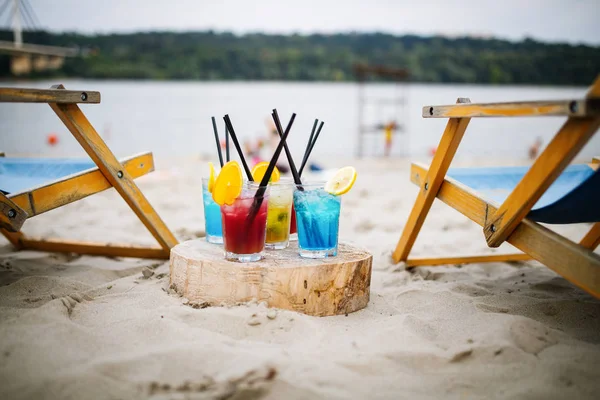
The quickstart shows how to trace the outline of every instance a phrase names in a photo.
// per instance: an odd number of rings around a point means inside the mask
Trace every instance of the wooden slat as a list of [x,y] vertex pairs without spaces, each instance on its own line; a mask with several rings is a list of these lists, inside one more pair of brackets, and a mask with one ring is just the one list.
[[[504,242],[550,186],[581,150],[597,130],[600,125],[600,117],[586,118],[569,118],[517,185],[484,228],[487,243],[491,247],[497,247]],[[588,93],[588,97],[595,96],[600,96],[600,76],[594,83]]]
[[580,242],[581,246],[588,248],[593,251],[600,245],[600,222],[594,224],[590,230],[584,237]]
[[46,89],[3,88],[0,88],[0,102],[40,103],[59,103],[63,104],[86,103],[96,104],[101,102],[101,96],[99,92],[95,91],[78,91],[68,90]]
[[[112,187],[110,183],[98,168],[94,168],[89,170],[78,173],[47,184],[43,186],[25,192],[9,195],[9,198],[27,212],[29,218],[84,198]],[[123,167],[133,179],[144,175],[154,170],[154,165],[152,153],[146,153],[130,157],[121,161]]]
[[19,231],[28,216],[26,212],[5,195],[0,192],[0,226],[8,230],[8,231],[15,232]]
[[0,233],[17,249],[21,249],[22,245],[21,244],[21,240],[24,236],[21,231],[15,232],[10,232],[5,229],[1,227],[0,228]]
[[[578,244],[574,243],[539,224],[524,218],[507,241],[517,248],[556,272],[571,282],[600,299],[600,256]],[[487,216],[492,215],[496,211],[496,207],[483,199],[480,195],[453,179],[446,177],[437,194],[438,198],[481,226],[485,225]],[[421,181],[420,177],[425,176],[427,169],[421,165],[413,164],[411,170],[411,180],[416,183]]]
[[505,103],[495,103],[460,105],[448,105],[424,106],[422,110],[422,116],[425,118],[448,118],[501,117],[547,116],[569,116],[571,117],[600,116],[600,98],[587,98],[589,99],[550,101],[537,101]]
[[410,258],[405,261],[406,267],[409,268],[420,266],[435,266],[478,263],[499,262],[529,261],[533,258],[527,254],[521,253],[516,254],[501,254],[485,255],[465,256],[443,257],[421,258]]
[[160,247],[127,246],[119,245],[114,245],[106,243],[101,243],[74,241],[55,239],[36,239],[25,237],[21,239],[22,249],[27,249],[40,251],[66,253],[71,253],[93,255],[113,257],[128,257],[139,258],[162,259],[168,259],[170,252]]
[[[83,148],[97,165],[102,173],[123,198],[150,232],[164,249],[168,250],[177,244],[177,240],[167,227],[130,176],[128,172],[124,170],[114,155],[109,149],[76,104],[49,104]],[[62,84],[53,88],[63,89]]]
[[[462,119],[450,119],[447,124],[432,162],[431,167],[421,186],[419,193],[412,210],[396,248],[392,256],[395,262],[404,261],[406,260],[435,198],[437,192],[441,184],[469,123],[470,119],[466,118]],[[462,99],[458,98],[457,103],[469,103],[470,99]]]

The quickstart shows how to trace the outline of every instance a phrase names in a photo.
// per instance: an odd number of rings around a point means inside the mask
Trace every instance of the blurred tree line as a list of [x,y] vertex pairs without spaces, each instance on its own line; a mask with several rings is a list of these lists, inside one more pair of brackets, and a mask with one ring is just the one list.
[[[84,35],[72,33],[51,33],[42,32],[25,32],[24,42],[60,46],[77,46],[89,54],[85,57],[67,59],[61,70],[32,75],[31,78],[55,75],[74,77],[109,79],[141,79],[248,80],[345,81],[354,80],[352,66],[356,63],[379,64],[409,69],[412,82],[489,83],[576,85],[588,85],[600,71],[600,48],[586,45],[552,44],[528,39],[518,42],[495,39],[396,36],[380,33],[367,34],[297,35],[282,35],[217,33],[212,31],[179,33],[169,32],[155,32],[124,34]],[[8,56],[2,55],[0,59],[0,77],[11,77]],[[0,40],[12,40],[12,32],[0,30]]]

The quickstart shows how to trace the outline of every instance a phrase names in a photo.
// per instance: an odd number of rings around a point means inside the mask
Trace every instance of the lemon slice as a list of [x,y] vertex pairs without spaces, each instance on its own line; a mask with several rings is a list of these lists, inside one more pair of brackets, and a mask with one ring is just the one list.
[[212,162],[209,162],[209,171],[210,169],[208,184],[208,189],[209,193],[212,193],[213,189],[216,179],[216,175],[214,166]]
[[[256,164],[251,171],[254,181],[258,183],[261,182],[265,174],[269,164],[269,163],[264,161]],[[271,175],[269,182],[278,182],[280,179],[280,173],[276,166],[275,166]]]
[[220,205],[224,205],[225,204],[230,205],[241,195],[243,183],[242,171],[237,161],[230,161],[224,165],[214,183],[212,193],[212,197],[215,202]]
[[334,195],[341,195],[347,193],[352,187],[356,181],[357,173],[354,167],[349,166],[339,169],[335,174],[324,186],[324,190]]

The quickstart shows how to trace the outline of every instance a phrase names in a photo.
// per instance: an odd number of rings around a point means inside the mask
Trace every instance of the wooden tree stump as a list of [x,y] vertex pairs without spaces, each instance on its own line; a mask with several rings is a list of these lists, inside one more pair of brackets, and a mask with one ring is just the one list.
[[369,299],[372,262],[372,255],[366,251],[343,243],[339,245],[338,256],[324,259],[305,259],[298,256],[296,243],[292,242],[287,250],[266,251],[265,259],[258,262],[248,263],[231,262],[224,259],[222,246],[207,243],[203,238],[180,243],[171,250],[170,263],[170,283],[172,288],[192,302],[205,302],[211,305],[232,305],[253,300],[264,301],[271,307],[286,309],[316,316],[326,316],[344,314],[359,310],[367,306]]

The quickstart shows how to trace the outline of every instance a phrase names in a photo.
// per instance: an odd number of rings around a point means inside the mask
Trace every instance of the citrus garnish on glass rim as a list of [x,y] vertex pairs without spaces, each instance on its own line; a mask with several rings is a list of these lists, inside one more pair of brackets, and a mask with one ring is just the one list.
[[212,193],[213,189],[216,179],[216,174],[214,166],[212,162],[209,162],[209,171],[210,169],[209,175],[208,186],[207,188],[209,193]]
[[[261,182],[264,176],[269,165],[269,163],[265,161],[256,164],[253,168],[251,172],[253,178],[255,182]],[[268,182],[274,183],[280,181],[280,173],[276,166],[275,166],[272,173],[271,178]]]
[[230,161],[223,166],[213,186],[212,197],[215,202],[220,205],[225,205],[223,204],[231,205],[240,195],[242,191],[243,181],[242,171],[237,161]]
[[348,166],[342,168],[338,170],[335,174],[330,180],[325,183],[324,190],[327,192],[334,195],[342,195],[346,193],[351,189],[355,182],[357,177],[357,173],[354,167]]

